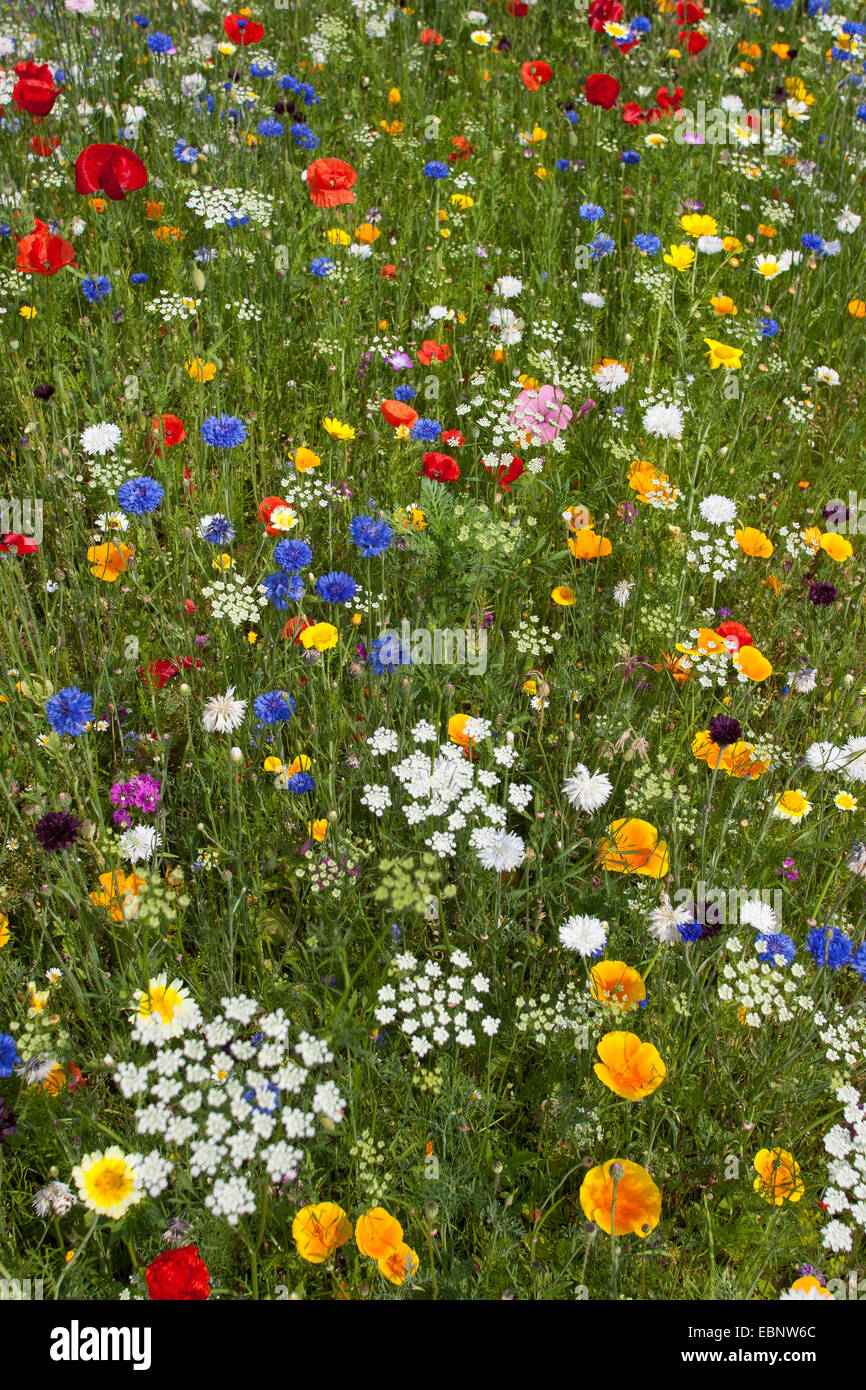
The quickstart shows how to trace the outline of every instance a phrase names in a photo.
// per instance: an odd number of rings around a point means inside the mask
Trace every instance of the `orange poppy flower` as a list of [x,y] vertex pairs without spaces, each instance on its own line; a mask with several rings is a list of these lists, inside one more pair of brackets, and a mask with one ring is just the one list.
[[381,1274],[393,1284],[400,1285],[408,1278],[413,1278],[419,1266],[419,1256],[406,1243],[401,1241],[398,1245],[392,1248],[378,1260],[378,1267]]
[[659,832],[651,823],[635,817],[617,819],[608,829],[612,840],[603,839],[599,845],[598,860],[602,868],[617,872],[632,872],[655,878],[663,877],[668,871],[669,860],[666,842],[659,839]]
[[754,1180],[753,1188],[769,1203],[779,1206],[787,1199],[793,1202],[800,1200],[805,1192],[805,1187],[800,1175],[800,1167],[795,1161],[791,1153],[781,1148],[759,1150],[754,1160],[754,1167],[759,1176]]
[[657,1050],[652,1044],[643,1042],[638,1036],[629,1032],[613,1031],[604,1035],[597,1045],[597,1050],[602,1062],[594,1064],[594,1070],[599,1079],[616,1094],[628,1100],[638,1100],[650,1095],[662,1084],[666,1074],[666,1067]]
[[355,1228],[355,1238],[359,1249],[363,1255],[379,1260],[387,1256],[403,1242],[403,1230],[399,1222],[382,1207],[376,1207],[358,1218]]
[[575,558],[585,560],[603,558],[609,556],[612,552],[612,545],[609,539],[598,536],[591,527],[585,527],[568,539],[568,547]]
[[125,910],[129,897],[137,897],[146,883],[146,879],[137,875],[133,872],[128,875],[119,870],[115,873],[107,872],[100,875],[98,881],[102,886],[101,891],[94,891],[89,894],[89,899],[97,905],[107,907],[112,920],[116,922],[122,922],[126,915]]
[[292,1223],[292,1235],[301,1258],[310,1263],[317,1264],[323,1263],[338,1247],[346,1243],[351,1237],[352,1227],[345,1211],[335,1203],[326,1202],[306,1206],[297,1213]]
[[613,1005],[624,1011],[630,1011],[638,1007],[646,997],[646,986],[639,972],[621,961],[604,960],[592,967],[591,974],[590,993],[599,1003]]
[[90,572],[93,576],[106,582],[115,582],[121,573],[126,571],[130,557],[134,555],[134,549],[121,542],[107,542],[87,548],[87,559],[90,566]]
[[773,544],[765,534],[755,527],[746,527],[735,531],[735,540],[746,555],[758,558],[770,558],[774,550]]
[[613,1159],[590,1170],[586,1175],[580,1189],[580,1202],[587,1219],[594,1222],[606,1233],[618,1236],[633,1233],[643,1239],[658,1225],[661,1209],[661,1193],[647,1171],[639,1165],[624,1159]]
[[732,654],[734,664],[750,681],[761,682],[768,678],[773,672],[773,668],[770,662],[753,646],[742,646],[738,651]]

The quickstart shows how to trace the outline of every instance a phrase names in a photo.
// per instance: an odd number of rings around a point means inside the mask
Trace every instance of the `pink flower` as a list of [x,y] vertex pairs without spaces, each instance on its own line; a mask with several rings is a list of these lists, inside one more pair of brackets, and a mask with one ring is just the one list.
[[517,428],[528,432],[549,443],[565,430],[572,417],[572,410],[564,401],[564,393],[561,388],[545,385],[539,391],[523,390],[517,398],[514,412],[510,415],[510,423]]

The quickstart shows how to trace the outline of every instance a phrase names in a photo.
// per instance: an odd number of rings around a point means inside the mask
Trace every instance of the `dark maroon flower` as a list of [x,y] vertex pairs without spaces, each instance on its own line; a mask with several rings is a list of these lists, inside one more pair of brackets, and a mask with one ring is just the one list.
[[0,1143],[13,1135],[17,1132],[17,1116],[13,1110],[0,1098]]
[[33,394],[35,398],[42,400],[49,400],[55,393],[55,387],[50,384],[41,384],[34,387]]
[[838,590],[831,584],[819,581],[811,584],[808,594],[809,601],[818,607],[828,606],[835,602],[838,597]]
[[57,852],[69,849],[76,843],[80,821],[74,816],[65,812],[48,812],[34,826],[34,837],[42,848],[50,852]]
[[708,731],[713,741],[718,747],[723,748],[737,742],[741,738],[742,728],[738,720],[732,716],[724,715],[718,715],[709,721]]

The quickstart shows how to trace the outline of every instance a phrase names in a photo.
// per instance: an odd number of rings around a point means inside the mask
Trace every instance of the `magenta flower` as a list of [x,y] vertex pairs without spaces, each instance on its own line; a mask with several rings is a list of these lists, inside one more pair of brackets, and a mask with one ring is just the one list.
[[572,418],[573,411],[564,401],[564,393],[561,388],[545,385],[537,391],[523,390],[517,398],[514,411],[510,417],[510,423],[517,428],[528,432],[550,443],[565,429]]

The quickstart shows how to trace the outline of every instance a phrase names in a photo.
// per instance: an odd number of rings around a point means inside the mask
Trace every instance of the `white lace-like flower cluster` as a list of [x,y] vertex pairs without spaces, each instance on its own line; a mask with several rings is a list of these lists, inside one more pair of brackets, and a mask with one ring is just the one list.
[[480,997],[489,993],[490,980],[479,972],[470,977],[465,973],[472,969],[472,961],[466,953],[456,949],[448,958],[453,971],[448,975],[438,962],[429,959],[422,967],[414,955],[402,954],[395,959],[396,982],[382,987],[378,993],[379,1006],[374,1012],[375,1020],[384,1027],[398,1022],[401,1032],[408,1038],[411,1051],[419,1060],[438,1047],[454,1042],[460,1047],[471,1047],[478,1041],[477,1030],[491,1038],[499,1031],[500,1020],[484,1012],[486,1006]]
[[[142,1063],[118,1062],[112,1068],[122,1096],[141,1100],[134,1115],[138,1134],[156,1136],[175,1153],[184,1150],[190,1175],[210,1182],[204,1205],[233,1226],[257,1208],[252,1176],[262,1166],[272,1182],[294,1180],[304,1156],[304,1143],[316,1134],[320,1121],[332,1126],[341,1121],[346,1104],[336,1084],[322,1072],[334,1057],[326,1044],[303,1031],[293,1044],[290,1024],[281,1009],[262,1015],[261,1005],[245,996],[222,998],[222,1013],[202,1025],[197,1010],[188,1014],[195,1031],[183,1037],[167,1037],[155,1029],[146,1039],[156,1045],[155,1055]],[[154,1153],[151,1185],[164,1187],[172,1165]]]
[[258,190],[226,188],[197,187],[190,193],[185,206],[204,220],[205,227],[210,229],[225,224],[232,218],[248,218],[252,222],[264,226],[269,226],[274,210],[275,200]]
[[837,1089],[836,1098],[844,1107],[841,1118],[824,1137],[824,1147],[828,1155],[827,1170],[829,1185],[823,1195],[822,1204],[832,1219],[823,1229],[822,1240],[825,1247],[832,1252],[851,1251],[856,1228],[866,1231],[866,1106],[855,1086],[845,1085]]
[[[814,999],[802,983],[807,973],[805,968],[795,961],[783,976],[773,964],[762,962],[755,956],[743,956],[734,964],[724,964],[721,973],[725,983],[719,986],[718,995],[721,1003],[735,1003],[744,1026],[760,1028],[769,1020],[781,1023],[791,1021],[796,1015],[796,1009],[807,1015],[814,1009]],[[728,951],[734,955],[741,955],[742,944],[737,937],[731,937],[727,944]]]
[[261,611],[268,604],[267,596],[262,591],[262,586],[255,588],[246,582],[241,574],[235,571],[229,581],[215,581],[210,585],[203,588],[202,594],[212,601],[212,616],[216,619],[227,619],[235,629],[246,623],[255,623],[259,620]]

